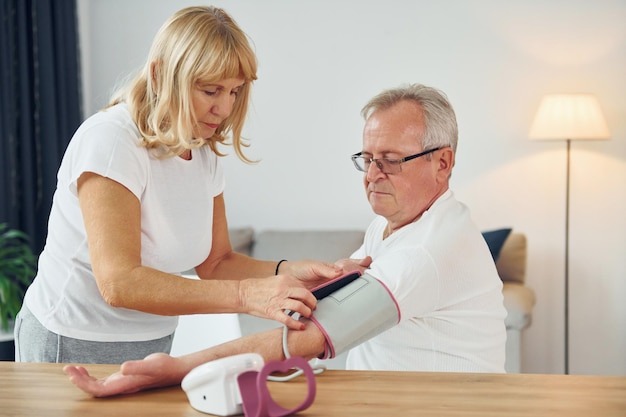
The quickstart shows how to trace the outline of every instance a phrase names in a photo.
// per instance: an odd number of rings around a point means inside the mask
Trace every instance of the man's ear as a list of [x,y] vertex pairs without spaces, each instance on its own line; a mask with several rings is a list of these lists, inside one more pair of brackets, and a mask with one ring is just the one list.
[[453,167],[455,163],[455,154],[451,147],[445,147],[435,153],[437,159],[438,167],[437,178],[447,181],[451,174]]

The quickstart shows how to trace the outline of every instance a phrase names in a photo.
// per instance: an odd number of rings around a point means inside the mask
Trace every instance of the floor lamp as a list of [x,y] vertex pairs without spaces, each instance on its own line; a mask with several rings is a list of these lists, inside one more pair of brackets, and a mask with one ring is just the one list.
[[610,134],[598,102],[595,96],[591,94],[550,94],[543,97],[531,126],[529,135],[530,139],[547,140],[565,140],[567,153],[566,166],[565,239],[564,299],[564,373],[569,375],[569,206],[570,184],[570,149],[572,140],[609,139]]

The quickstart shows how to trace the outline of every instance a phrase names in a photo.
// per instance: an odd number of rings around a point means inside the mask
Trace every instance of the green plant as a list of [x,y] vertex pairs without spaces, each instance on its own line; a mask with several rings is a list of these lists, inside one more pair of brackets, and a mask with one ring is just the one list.
[[27,235],[18,230],[11,229],[5,224],[0,224],[0,324],[2,329],[8,330],[8,322],[9,318],[14,319],[22,305],[25,290],[34,278],[36,269],[36,259],[29,245]]

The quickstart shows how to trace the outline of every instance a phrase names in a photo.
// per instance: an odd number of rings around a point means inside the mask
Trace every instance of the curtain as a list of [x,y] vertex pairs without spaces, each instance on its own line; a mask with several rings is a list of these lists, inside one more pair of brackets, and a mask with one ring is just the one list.
[[81,122],[81,102],[77,13],[76,0],[0,0],[0,193],[0,221],[29,235],[34,252],[38,254],[44,246],[47,230],[47,221],[56,184],[56,174],[65,149],[73,133]]

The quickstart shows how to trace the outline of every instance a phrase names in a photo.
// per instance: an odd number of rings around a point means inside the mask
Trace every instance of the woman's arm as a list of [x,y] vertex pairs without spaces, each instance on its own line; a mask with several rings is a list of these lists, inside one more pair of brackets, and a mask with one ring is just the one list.
[[211,251],[206,260],[195,268],[197,276],[203,279],[239,280],[252,277],[266,277],[274,275],[276,269],[277,261],[269,260],[257,260],[239,253],[233,252],[229,237],[225,205],[223,193],[214,198],[213,218],[212,229],[212,246]]
[[[230,312],[251,314],[276,320],[295,328],[301,328],[301,324],[284,314],[284,310],[296,311],[308,318],[316,304],[315,298],[295,277],[280,276],[269,279],[223,280],[191,280],[143,266],[141,262],[141,211],[140,202],[133,193],[116,181],[91,173],[85,173],[78,179],[78,195],[86,230],[92,269],[99,289],[104,299],[112,306],[127,308],[160,315],[171,315]],[[223,243],[216,245],[222,251],[231,245],[227,239],[226,247]],[[272,270],[268,262],[260,271]],[[223,239],[223,230],[218,230],[218,238]]]
[[[223,194],[221,194],[214,199],[213,232],[213,243],[211,252],[205,261],[195,268],[198,276],[203,279],[238,280],[253,277],[266,277],[275,275],[279,260],[258,260],[245,255],[233,252],[229,238],[225,206]],[[300,260],[298,261],[290,261],[281,263],[279,273],[297,278],[307,288],[314,288],[329,279],[335,278],[345,272],[339,266],[324,262],[309,260]]]

